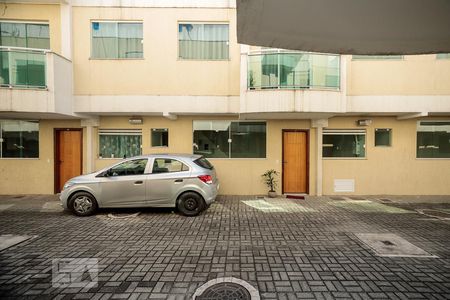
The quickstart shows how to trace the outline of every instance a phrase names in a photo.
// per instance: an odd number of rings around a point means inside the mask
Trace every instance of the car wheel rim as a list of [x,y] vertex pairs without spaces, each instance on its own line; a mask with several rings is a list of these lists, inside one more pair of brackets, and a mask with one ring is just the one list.
[[196,209],[198,205],[197,206],[197,201],[195,199],[191,198],[190,198],[185,201],[185,208],[190,211],[194,210]]
[[82,197],[77,197],[74,201],[74,209],[79,213],[85,213],[89,211],[92,207],[93,203],[92,204],[92,200],[85,196],[80,196]]

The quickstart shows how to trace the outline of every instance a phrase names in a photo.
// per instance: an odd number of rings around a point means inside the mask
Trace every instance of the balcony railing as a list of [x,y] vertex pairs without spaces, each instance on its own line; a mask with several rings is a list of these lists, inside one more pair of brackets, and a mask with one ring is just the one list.
[[340,86],[340,55],[317,54],[294,52],[265,51],[267,52],[251,53],[248,56],[248,68],[247,85],[249,90],[258,89],[322,89],[339,90]]
[[0,46],[0,87],[39,88],[45,89],[47,87],[46,80],[46,56],[48,51],[36,49],[18,48]]

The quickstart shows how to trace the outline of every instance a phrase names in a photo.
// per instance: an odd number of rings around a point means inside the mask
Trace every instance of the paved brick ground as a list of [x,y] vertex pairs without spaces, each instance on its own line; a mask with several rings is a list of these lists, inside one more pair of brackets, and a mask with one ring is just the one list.
[[[199,286],[212,279],[231,276],[245,280],[259,290],[262,299],[330,299],[339,298],[362,299],[450,299],[450,221],[433,218],[417,213],[413,209],[425,207],[449,211],[450,205],[434,204],[383,204],[376,199],[366,201],[357,199],[335,200],[325,197],[309,197],[305,200],[274,199],[262,202],[253,197],[221,197],[203,214],[194,218],[187,218],[168,210],[141,209],[141,214],[131,219],[111,219],[109,213],[126,213],[120,210],[101,211],[97,216],[81,218],[62,211],[52,196],[28,196],[20,198],[2,196],[0,200],[0,234],[35,235],[35,238],[0,252],[0,298],[15,298],[19,297],[69,299],[189,299]],[[52,258],[97,258],[99,263],[98,287],[59,288],[52,287]],[[355,237],[355,233],[389,233],[396,234],[439,258],[378,257]]]

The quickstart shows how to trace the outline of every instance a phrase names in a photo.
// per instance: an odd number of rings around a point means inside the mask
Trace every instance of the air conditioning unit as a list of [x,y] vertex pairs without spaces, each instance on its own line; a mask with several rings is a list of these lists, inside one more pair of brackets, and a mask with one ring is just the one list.
[[370,119],[360,119],[362,120],[358,120],[357,123],[358,126],[368,126],[372,124],[372,120]]

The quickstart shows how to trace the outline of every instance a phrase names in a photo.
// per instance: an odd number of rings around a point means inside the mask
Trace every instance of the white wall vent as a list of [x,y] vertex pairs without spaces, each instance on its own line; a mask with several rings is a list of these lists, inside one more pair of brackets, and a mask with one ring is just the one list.
[[334,192],[354,192],[355,190],[355,183],[354,179],[335,179],[334,182]]

